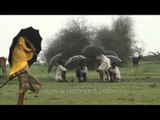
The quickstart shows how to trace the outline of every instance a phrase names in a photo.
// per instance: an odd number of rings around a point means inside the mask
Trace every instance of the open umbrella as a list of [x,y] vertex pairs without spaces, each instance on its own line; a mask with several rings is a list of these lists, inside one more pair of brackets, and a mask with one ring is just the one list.
[[[41,50],[41,46],[42,38],[39,33],[39,30],[37,30],[32,27],[27,27],[29,28],[21,29],[20,31],[13,39],[12,43],[10,47],[9,56],[8,58],[10,59],[8,60],[11,67],[12,59],[12,52],[16,45],[18,41],[18,39],[20,36],[25,37],[26,37],[31,44],[35,47],[36,51],[33,56],[28,62],[29,67],[37,60],[37,56]],[[1,89],[5,84],[6,84],[12,79],[17,76],[16,74],[16,76],[15,76],[10,79],[9,79],[4,83],[0,86]],[[27,43],[26,41],[27,48],[28,47],[30,47]],[[17,74],[19,75],[24,73],[22,72],[22,73]]]
[[110,55],[117,56],[118,57],[117,53],[113,51],[109,50],[106,50],[105,53],[105,55]]
[[87,57],[95,58],[96,56],[101,54],[105,54],[105,50],[102,46],[94,45],[89,45],[85,46],[82,50],[82,54]]
[[104,55],[112,61],[110,62],[113,62],[118,63],[122,61],[119,57],[111,55]]
[[85,56],[81,55],[75,55],[71,57],[66,61],[65,66],[75,61],[82,60],[86,60],[87,58]]
[[19,37],[22,36],[26,37],[30,42],[32,44],[33,44],[36,50],[36,51],[31,60],[28,61],[29,68],[37,59],[37,56],[41,50],[41,46],[42,38],[39,33],[39,30],[37,30],[32,27],[27,27],[29,28],[21,29],[20,31],[14,38],[10,47],[9,58],[9,63],[11,66],[12,58],[11,60],[12,56],[12,51],[15,47]]
[[58,61],[62,58],[63,53],[61,52],[59,53],[58,53],[52,57],[48,65],[48,72],[49,74],[54,65],[58,65]]

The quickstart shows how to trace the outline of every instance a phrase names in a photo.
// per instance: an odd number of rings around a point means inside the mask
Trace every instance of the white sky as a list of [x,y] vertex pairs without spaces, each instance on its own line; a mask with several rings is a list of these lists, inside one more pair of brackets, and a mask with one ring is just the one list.
[[[34,28],[39,30],[41,35],[43,39],[42,44],[42,49],[44,49],[48,39],[52,37],[62,28],[64,28],[67,22],[67,19],[82,17],[86,18],[88,23],[89,24],[93,26],[101,25],[105,25],[110,26],[112,23],[112,19],[118,17],[117,15],[0,15],[0,56],[3,56],[8,57],[9,52],[9,48],[11,44],[13,39],[18,33],[21,29],[31,26]],[[155,51],[160,51],[160,39],[159,41],[160,35],[160,15],[127,15],[130,17],[134,20],[134,33],[136,34],[135,38],[140,41],[139,47],[143,46],[145,50],[145,54],[146,54],[150,51],[157,52]]]

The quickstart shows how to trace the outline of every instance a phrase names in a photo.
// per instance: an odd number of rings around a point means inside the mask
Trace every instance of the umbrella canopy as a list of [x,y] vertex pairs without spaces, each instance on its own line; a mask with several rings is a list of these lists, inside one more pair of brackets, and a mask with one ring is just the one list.
[[105,55],[106,57],[110,59],[113,64],[113,62],[118,63],[122,61],[122,60],[116,56],[110,55]]
[[105,55],[110,55],[117,56],[118,57],[117,53],[113,51],[107,50],[105,51]]
[[82,54],[87,57],[95,58],[96,56],[101,54],[105,54],[105,50],[102,46],[94,45],[89,45],[85,46],[82,50]]
[[61,52],[59,53],[58,53],[52,57],[48,65],[48,72],[49,74],[54,65],[58,65],[59,60],[62,58],[63,53]]
[[[25,37],[29,40],[31,44],[33,44],[36,50],[36,51],[31,60],[28,61],[29,68],[37,59],[37,56],[41,50],[41,46],[42,38],[39,33],[39,30],[37,30],[32,27],[27,27],[29,28],[21,29],[20,31],[13,39],[12,43],[10,47],[9,58],[9,63],[11,67],[12,59],[12,52],[16,45],[18,41],[18,38],[21,36]],[[26,45],[29,47],[27,44]]]
[[71,57],[66,61],[65,66],[75,61],[82,60],[86,60],[87,58],[85,56],[81,55],[76,55]]

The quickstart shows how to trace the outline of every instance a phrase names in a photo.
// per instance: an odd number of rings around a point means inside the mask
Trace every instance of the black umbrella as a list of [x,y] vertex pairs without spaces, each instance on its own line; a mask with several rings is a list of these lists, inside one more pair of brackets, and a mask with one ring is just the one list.
[[96,56],[101,54],[105,54],[105,50],[102,46],[94,45],[89,45],[85,46],[82,50],[82,54],[87,57],[95,58]]
[[117,53],[113,51],[109,50],[106,50],[105,53],[105,55],[110,55],[117,56],[118,57]]
[[[14,49],[19,37],[22,36],[27,38],[30,42],[35,47],[36,51],[31,60],[28,61],[29,68],[37,59],[37,56],[41,50],[41,46],[42,38],[39,33],[39,30],[37,30],[32,27],[27,27],[29,28],[21,29],[20,31],[14,38],[10,47],[9,59],[9,63],[11,67],[12,57],[12,50]],[[28,44],[27,46],[29,47]]]
[[84,60],[88,59],[84,56],[82,55],[75,55],[71,57],[66,61],[65,66],[75,61]]
[[58,53],[52,57],[48,65],[48,72],[49,74],[54,65],[58,65],[59,60],[61,60],[63,53],[61,52],[62,53]]

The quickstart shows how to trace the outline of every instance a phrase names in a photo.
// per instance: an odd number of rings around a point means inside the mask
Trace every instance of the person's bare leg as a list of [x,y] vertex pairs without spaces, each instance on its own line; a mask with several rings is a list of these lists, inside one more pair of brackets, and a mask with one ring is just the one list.
[[99,70],[99,74],[101,82],[103,82],[104,78],[103,71],[101,70]]
[[17,104],[18,105],[23,105],[24,99],[24,97],[25,93],[19,93]]
[[108,71],[103,72],[106,74],[107,78],[108,81],[109,79],[109,75],[110,75]]
[[116,82],[116,74],[114,73],[112,73],[112,78],[113,76],[112,81],[112,82]]
[[25,74],[23,74],[18,76],[19,82],[19,93],[18,98],[17,105],[23,105],[25,93],[27,90],[26,86],[27,88],[26,80],[27,82],[27,78]]
[[66,79],[66,71],[63,71],[61,77],[62,75],[62,81],[67,82],[68,82]]
[[86,82],[87,80],[86,73],[83,73],[83,76],[84,80],[82,81]]
[[20,93],[19,92],[17,104],[18,105],[22,104],[21,103],[21,98],[22,94]]

